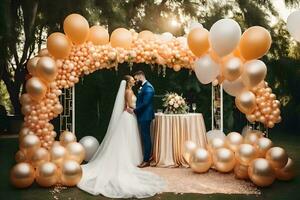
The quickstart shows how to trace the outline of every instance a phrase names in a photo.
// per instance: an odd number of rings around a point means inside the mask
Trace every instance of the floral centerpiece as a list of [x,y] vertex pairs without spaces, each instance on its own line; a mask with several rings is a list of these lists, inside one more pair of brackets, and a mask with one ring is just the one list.
[[183,95],[179,95],[176,93],[172,92],[168,92],[164,97],[162,100],[163,100],[163,107],[165,108],[164,113],[169,114],[183,114],[187,113],[188,107],[188,106],[185,101],[185,99],[181,96]]

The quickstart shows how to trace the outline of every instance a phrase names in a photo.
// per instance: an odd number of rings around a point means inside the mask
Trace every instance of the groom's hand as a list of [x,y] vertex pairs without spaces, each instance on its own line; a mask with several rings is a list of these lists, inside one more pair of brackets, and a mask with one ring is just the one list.
[[132,108],[126,108],[126,111],[131,114],[133,114],[134,113]]

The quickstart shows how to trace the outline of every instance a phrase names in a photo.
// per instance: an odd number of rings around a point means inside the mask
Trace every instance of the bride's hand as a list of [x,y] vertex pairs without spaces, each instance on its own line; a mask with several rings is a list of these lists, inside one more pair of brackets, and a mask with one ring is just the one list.
[[132,108],[127,107],[126,110],[128,113],[133,114],[134,113]]

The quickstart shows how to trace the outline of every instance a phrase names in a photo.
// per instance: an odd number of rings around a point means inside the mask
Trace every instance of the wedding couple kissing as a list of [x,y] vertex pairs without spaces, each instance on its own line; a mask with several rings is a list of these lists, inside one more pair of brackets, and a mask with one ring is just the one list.
[[[150,124],[154,117],[153,101],[154,91],[154,87],[147,81],[143,71],[138,71],[132,76],[126,75],[120,84],[119,90],[116,98],[112,114],[106,134],[100,146],[90,161],[86,164],[82,165],[83,173],[82,178],[77,186],[81,189],[91,194],[96,195],[102,194],[104,196],[112,198],[144,198],[152,196],[163,191],[166,185],[164,180],[160,177],[150,172],[140,169],[150,165],[151,147]],[[132,89],[135,84],[141,87],[136,97]]]

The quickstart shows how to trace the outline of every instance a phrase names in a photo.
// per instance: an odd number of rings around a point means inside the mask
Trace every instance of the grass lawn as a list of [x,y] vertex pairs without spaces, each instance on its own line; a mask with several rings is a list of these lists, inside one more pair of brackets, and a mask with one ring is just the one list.
[[[270,137],[275,145],[283,147],[286,149],[290,157],[295,161],[297,173],[297,176],[294,180],[287,182],[276,181],[272,186],[265,188],[261,188],[262,194],[260,195],[239,195],[217,194],[184,194],[164,193],[148,199],[162,200],[166,199],[175,200],[173,199],[204,200],[228,199],[232,200],[249,199],[259,199],[263,200],[268,199],[277,200],[290,199],[300,199],[300,154],[300,135],[292,134],[287,134],[283,132],[271,132]],[[50,199],[56,199],[69,200],[82,199],[86,200],[91,199],[109,199],[101,196],[92,196],[76,188],[76,187],[65,189],[58,193],[52,193],[54,192],[52,188],[41,188],[35,184],[29,188],[25,189],[16,189],[10,185],[9,178],[9,174],[10,168],[15,164],[14,155],[18,148],[18,143],[17,139],[0,139],[0,164],[1,168],[0,173],[0,200],[4,199],[9,200],[15,200],[19,199],[26,200],[34,200],[39,199],[43,200]]]

